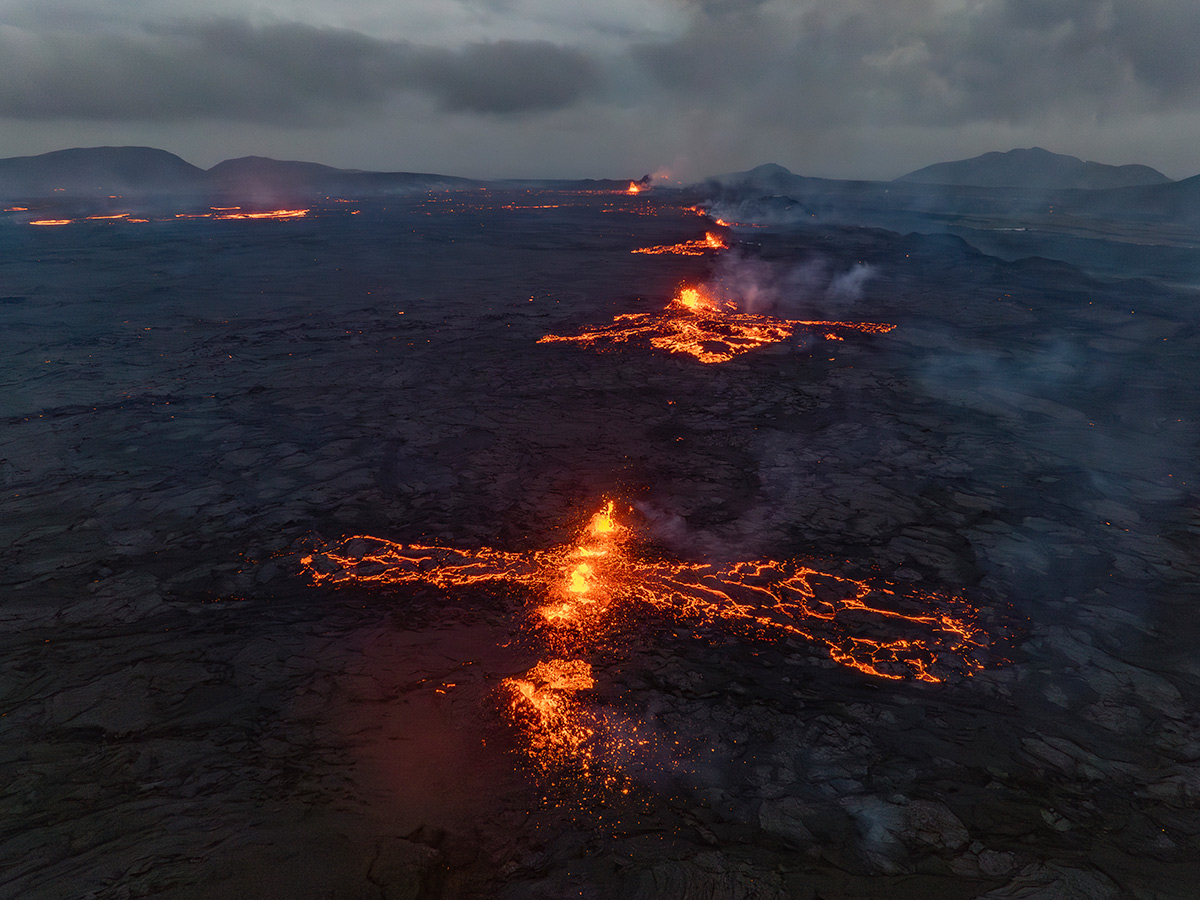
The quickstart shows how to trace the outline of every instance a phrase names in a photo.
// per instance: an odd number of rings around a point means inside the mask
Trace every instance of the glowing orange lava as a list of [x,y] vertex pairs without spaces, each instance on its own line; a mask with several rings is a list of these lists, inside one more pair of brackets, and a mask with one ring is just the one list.
[[620,314],[608,325],[591,327],[578,334],[566,336],[549,334],[539,339],[538,343],[569,342],[600,349],[600,345],[623,343],[646,339],[653,348],[690,355],[704,363],[722,363],[762,346],[787,340],[799,328],[821,330],[825,334],[837,334],[833,329],[869,333],[885,333],[894,329],[895,325],[883,323],[779,319],[771,316],[741,313],[732,301],[720,303],[704,288],[685,286],[661,313],[642,313]]
[[[176,213],[171,217],[175,219],[194,219],[207,218],[219,220],[281,219],[293,219],[306,217],[310,213],[311,209],[284,209],[253,212],[240,211],[241,207],[213,208],[209,212],[197,213]],[[129,212],[111,215],[100,215],[88,216],[83,219],[45,219],[29,221],[29,225],[50,226],[58,226],[72,224],[79,221],[110,220],[137,223],[145,223],[150,220],[143,218],[130,218]]]
[[501,684],[509,697],[511,711],[515,720],[525,726],[526,745],[531,757],[543,771],[568,764],[587,765],[591,762],[591,749],[588,745],[597,728],[573,694],[594,688],[595,683],[590,664],[582,660],[551,659],[537,664],[522,678],[508,678]]
[[626,188],[626,193],[632,195],[640,193],[642,189],[637,183],[631,181],[627,189]]
[[985,667],[980,659],[988,642],[972,607],[956,596],[905,590],[825,572],[794,560],[754,560],[727,564],[674,562],[643,557],[636,548],[645,544],[633,528],[618,520],[616,503],[609,499],[570,544],[524,553],[403,544],[359,534],[303,557],[301,562],[316,583],[428,584],[450,590],[490,583],[511,583],[529,590],[528,621],[551,654],[520,677],[504,679],[502,690],[530,757],[542,772],[569,765],[587,774],[600,762],[609,782],[619,765],[616,760],[651,742],[626,728],[613,728],[606,715],[579,695],[595,688],[595,676],[586,656],[620,641],[628,647],[631,633],[651,617],[664,617],[697,630],[722,631],[761,641],[795,637],[824,649],[832,661],[877,678],[939,682],[949,676],[969,676]]
[[594,514],[572,543],[525,553],[400,544],[368,536],[353,536],[301,559],[315,583],[429,584],[448,590],[490,583],[516,584],[530,590],[529,621],[552,655],[522,675],[501,683],[511,717],[520,725],[526,751],[538,769],[546,773],[567,765],[588,774],[600,762],[610,784],[618,767],[616,759],[650,743],[635,732],[611,728],[605,715],[578,695],[595,688],[594,668],[583,657],[619,640],[628,642],[630,632],[652,615],[701,629],[718,630],[755,639],[797,638],[824,648],[832,661],[881,679],[938,682],[951,675],[969,676],[984,667],[979,658],[987,642],[973,608],[959,597],[895,589],[825,572],[796,561],[759,560],[724,564],[647,560],[635,550],[643,542],[633,528],[619,521],[614,500]]
[[309,209],[280,209],[275,210],[256,212],[222,212],[212,217],[221,220],[258,219],[289,219],[306,217],[310,211]]
[[588,524],[574,543],[517,554],[485,547],[473,550],[400,543],[363,535],[349,537],[301,560],[316,583],[430,584],[446,590],[496,583],[519,585],[531,591],[533,620],[548,629],[547,639],[562,656],[575,655],[603,641],[616,627],[630,624],[640,610],[653,610],[678,620],[763,637],[796,637],[823,647],[835,661],[879,678],[941,681],[948,673],[969,674],[982,667],[976,652],[985,645],[972,608],[960,598],[895,588],[825,572],[794,560],[760,560],[717,564],[642,559],[633,548],[640,540],[632,528],[616,519],[615,503],[610,501]]
[[702,239],[696,239],[671,245],[661,245],[635,249],[630,252],[637,254],[648,254],[653,255],[668,254],[694,256],[699,256],[705,253],[718,251],[724,249],[728,246],[720,235],[710,232]]

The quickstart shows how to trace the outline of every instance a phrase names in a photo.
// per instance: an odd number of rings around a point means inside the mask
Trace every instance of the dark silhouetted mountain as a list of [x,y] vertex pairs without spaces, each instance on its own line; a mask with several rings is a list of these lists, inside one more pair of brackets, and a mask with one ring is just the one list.
[[283,183],[313,183],[347,174],[354,170],[346,170],[310,162],[277,160],[258,156],[249,156],[222,161],[207,171],[208,180],[218,184],[258,179],[265,181]]
[[145,147],[97,147],[60,150],[34,156],[0,159],[0,193],[12,196],[50,195],[56,192],[71,194],[146,193],[167,191],[192,192],[203,189],[206,183],[205,171],[166,151]]
[[798,186],[804,183],[823,180],[796,175],[784,166],[773,163],[766,163],[743,172],[727,173],[709,177],[704,183],[708,186],[718,186],[723,189],[763,195],[785,194],[796,190]]
[[894,182],[927,184],[1048,190],[1065,189],[1107,189],[1168,183],[1172,180],[1154,169],[1144,165],[1127,165],[1115,166],[1082,160],[1035,147],[1004,152],[991,152],[969,159],[934,164],[895,178]]
[[243,200],[278,201],[318,196],[362,197],[430,190],[471,188],[480,184],[471,179],[427,173],[381,172],[341,169],[310,162],[276,160],[269,158],[252,156],[224,161],[209,169],[207,174],[212,187],[225,196]]
[[102,147],[61,150],[35,156],[0,159],[0,195],[11,197],[63,196],[96,198],[114,194],[129,196],[205,196],[249,202],[279,202],[333,195],[355,197],[474,187],[480,183],[470,179],[426,173],[375,172],[341,169],[315,163],[252,157],[227,160],[205,171],[168,152],[146,147]]

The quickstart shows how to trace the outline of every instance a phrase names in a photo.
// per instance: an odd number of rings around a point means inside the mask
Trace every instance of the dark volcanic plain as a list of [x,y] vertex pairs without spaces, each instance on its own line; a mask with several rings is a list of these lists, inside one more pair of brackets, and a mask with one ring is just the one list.
[[[1193,897],[1200,874],[1200,638],[1195,375],[1200,344],[1196,290],[1177,279],[1090,274],[1061,261],[988,257],[958,238],[816,223],[733,229],[723,258],[632,255],[631,249],[703,237],[706,225],[678,194],[473,191],[316,206],[307,218],[284,221],[98,221],[34,228],[16,213],[0,217],[0,591],[0,895],[27,898],[707,898],[1081,900]],[[626,794],[564,772],[544,778],[525,760],[496,688],[534,663],[521,590],[312,585],[299,560],[321,542],[359,533],[463,548],[538,549],[567,541],[606,496],[637,504],[660,553],[679,559],[809,558],[833,572],[960,594],[976,606],[991,642],[983,672],[934,684],[876,679],[833,663],[818,645],[648,620],[596,662],[597,689],[586,700],[658,739],[629,769]],[[894,322],[890,334],[802,335],[716,366],[630,344],[604,353],[536,339],[663,307],[679,285],[723,273],[765,284],[776,315]],[[862,263],[855,291],[837,287]]]

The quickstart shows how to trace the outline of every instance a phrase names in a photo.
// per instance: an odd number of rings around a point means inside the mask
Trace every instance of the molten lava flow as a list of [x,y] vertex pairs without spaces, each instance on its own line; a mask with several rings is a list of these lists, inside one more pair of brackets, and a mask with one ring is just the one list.
[[260,212],[221,212],[213,217],[222,220],[257,219],[289,219],[306,217],[310,211],[309,209],[280,209]]
[[642,609],[694,624],[759,637],[797,637],[823,647],[835,661],[881,678],[939,681],[951,673],[970,675],[982,666],[976,657],[984,642],[972,608],[960,598],[896,589],[826,572],[793,560],[760,560],[718,564],[646,560],[634,552],[637,534],[616,518],[615,503],[610,501],[587,525],[574,543],[519,554],[487,548],[472,550],[401,544],[369,536],[353,536],[301,560],[317,583],[429,584],[447,590],[491,583],[508,583],[528,588],[533,596],[532,619],[561,657],[576,656],[605,642],[615,630],[636,620]]
[[637,553],[638,535],[618,518],[614,500],[593,515],[572,543],[520,554],[486,548],[467,550],[403,544],[357,535],[301,559],[316,583],[429,584],[448,590],[490,583],[510,583],[530,589],[529,621],[551,655],[520,677],[507,678],[501,686],[532,761],[545,774],[569,765],[586,774],[601,762],[606,783],[612,783],[621,758],[649,743],[626,729],[612,727],[608,716],[578,696],[596,687],[593,669],[583,656],[630,641],[629,633],[651,616],[754,639],[796,638],[822,647],[834,662],[880,679],[940,682],[950,674],[969,676],[979,669],[987,638],[975,623],[975,611],[961,598],[930,593],[908,592],[828,573],[795,561],[758,560],[723,565],[646,559]]
[[626,188],[626,193],[632,195],[640,193],[642,189],[637,183],[631,181],[627,189]]
[[34,220],[29,222],[30,225],[41,226],[58,226],[72,224],[74,220],[68,219],[44,219],[42,220]]
[[587,346],[622,343],[645,339],[655,348],[690,355],[704,363],[721,363],[762,346],[787,340],[798,328],[822,330],[828,335],[835,329],[868,333],[885,333],[895,328],[892,324],[880,323],[801,320],[783,320],[771,316],[740,313],[732,300],[721,304],[704,288],[684,287],[662,312],[655,314],[636,313],[617,315],[611,324],[593,327],[575,335],[566,336],[549,334],[539,339],[538,343],[569,342]]
[[717,251],[728,248],[721,236],[708,231],[703,239],[696,239],[671,245],[660,245],[636,249],[630,252],[637,254],[646,254],[655,255],[668,254],[692,256],[699,256],[705,253]]

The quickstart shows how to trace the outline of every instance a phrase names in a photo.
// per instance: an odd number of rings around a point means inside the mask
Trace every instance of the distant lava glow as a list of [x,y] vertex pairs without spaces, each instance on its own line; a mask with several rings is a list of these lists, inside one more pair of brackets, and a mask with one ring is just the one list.
[[708,231],[703,239],[696,239],[671,245],[661,245],[635,249],[630,252],[636,254],[660,255],[665,254],[696,256],[728,248],[721,236]]
[[895,325],[883,323],[779,319],[771,316],[741,313],[731,300],[721,304],[706,288],[684,287],[662,312],[619,314],[610,325],[595,326],[575,335],[566,336],[549,334],[539,339],[538,343],[567,342],[598,348],[605,344],[626,343],[646,339],[653,348],[690,355],[704,363],[723,363],[751,350],[788,339],[799,328],[820,330],[823,335],[837,337],[837,331],[856,331],[868,333],[885,333],[894,329]]
[[640,185],[635,182],[631,181],[626,189],[625,193],[632,195],[640,193],[643,189]]
[[[613,735],[603,735],[603,718],[581,701],[579,695],[594,688],[595,677],[586,656],[628,641],[640,624],[662,619],[691,626],[697,634],[717,632],[758,640],[798,639],[823,648],[833,662],[879,679],[939,682],[950,676],[969,676],[981,669],[987,639],[970,604],[958,597],[872,583],[822,571],[794,560],[756,560],[721,564],[662,560],[638,551],[647,545],[634,528],[619,519],[615,502],[609,501],[585,526],[572,543],[518,554],[489,548],[469,550],[394,542],[370,536],[353,536],[304,557],[302,563],[315,582],[333,584],[429,584],[448,591],[486,584],[512,584],[529,590],[528,621],[550,657],[521,676],[502,683],[512,717],[523,725],[527,749],[538,766],[546,771],[569,760],[587,769],[602,743],[612,752]],[[625,736],[625,745],[645,743]]]
[[289,219],[306,217],[309,213],[310,209],[280,209],[275,210],[256,212],[220,212],[213,218],[224,220],[249,219]]
[[[210,212],[196,213],[179,213],[172,215],[172,219],[206,219],[229,220],[268,219],[292,219],[303,218],[309,215],[311,209],[284,209],[261,211],[242,211],[240,207],[231,207],[219,208],[213,207]],[[81,219],[46,219],[32,220],[28,224],[38,226],[51,226],[68,225],[84,221],[102,221],[140,223],[149,222],[147,218],[131,218],[129,212],[110,215],[97,215],[87,216]]]

